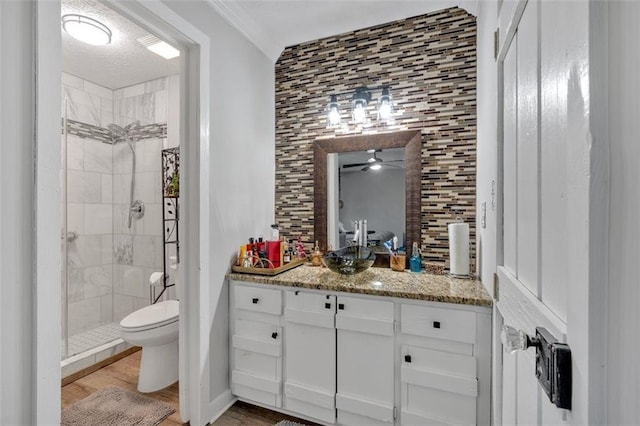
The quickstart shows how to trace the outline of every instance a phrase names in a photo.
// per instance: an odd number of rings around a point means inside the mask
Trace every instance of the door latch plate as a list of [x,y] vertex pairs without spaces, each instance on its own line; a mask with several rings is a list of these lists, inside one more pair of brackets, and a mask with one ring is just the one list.
[[568,345],[563,343],[559,343],[557,340],[549,331],[542,327],[536,327],[536,376],[540,384],[552,403],[554,403],[557,407],[570,410],[571,408],[571,393],[572,381],[571,358],[571,351]]

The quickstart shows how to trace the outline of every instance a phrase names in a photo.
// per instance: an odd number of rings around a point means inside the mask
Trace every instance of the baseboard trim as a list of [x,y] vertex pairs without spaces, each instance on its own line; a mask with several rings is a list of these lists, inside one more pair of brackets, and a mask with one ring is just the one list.
[[228,389],[212,401],[209,404],[209,410],[211,421],[210,419],[209,424],[212,424],[234,404],[238,399],[232,394],[230,389]]
[[143,348],[134,346],[101,361],[86,368],[72,374],[66,377],[61,380],[61,387],[71,383],[96,371],[123,358],[132,354],[142,349]]

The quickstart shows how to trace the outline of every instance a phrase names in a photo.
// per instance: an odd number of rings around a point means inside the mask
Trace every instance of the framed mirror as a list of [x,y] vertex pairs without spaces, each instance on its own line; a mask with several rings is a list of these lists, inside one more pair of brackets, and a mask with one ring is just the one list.
[[[314,230],[315,238],[322,249],[326,249],[328,242],[328,224],[331,214],[328,210],[329,185],[336,186],[331,182],[328,166],[329,161],[328,154],[373,150],[381,149],[404,148],[405,172],[405,238],[406,246],[410,248],[414,241],[421,245],[420,195],[421,175],[421,130],[411,130],[388,133],[340,137],[323,139],[317,139],[314,143]],[[332,217],[332,223],[337,219]],[[383,204],[378,208],[384,208]],[[340,247],[332,247],[336,249]]]

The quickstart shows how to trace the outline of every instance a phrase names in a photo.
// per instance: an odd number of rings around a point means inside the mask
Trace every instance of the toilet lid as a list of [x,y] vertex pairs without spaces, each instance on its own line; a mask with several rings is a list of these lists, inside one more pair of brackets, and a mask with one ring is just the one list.
[[125,317],[120,323],[120,326],[124,328],[130,329],[153,328],[158,327],[177,321],[179,313],[179,302],[175,300],[167,300],[145,307],[134,312]]

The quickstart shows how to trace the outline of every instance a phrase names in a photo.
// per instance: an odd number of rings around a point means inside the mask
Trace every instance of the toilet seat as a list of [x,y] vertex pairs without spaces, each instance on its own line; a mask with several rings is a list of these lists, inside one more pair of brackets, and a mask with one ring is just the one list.
[[140,309],[126,316],[120,323],[121,328],[127,331],[140,331],[152,329],[164,326],[178,321],[179,313],[179,302],[175,300],[167,300]]

